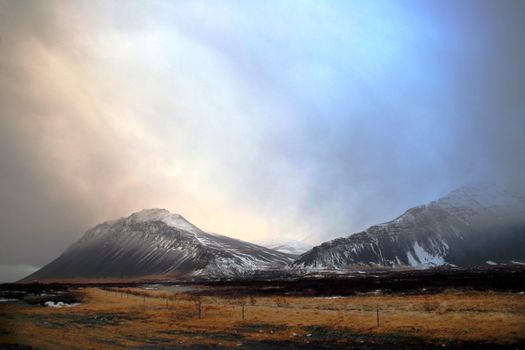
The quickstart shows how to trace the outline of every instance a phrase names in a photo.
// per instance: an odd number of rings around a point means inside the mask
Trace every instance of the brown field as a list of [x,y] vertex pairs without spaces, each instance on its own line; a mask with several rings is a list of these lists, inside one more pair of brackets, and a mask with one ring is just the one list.
[[[130,348],[147,349],[228,347],[261,348],[309,348],[350,348],[395,348],[392,344],[400,344],[405,348],[411,345],[471,347],[477,344],[516,345],[525,343],[525,294],[498,292],[446,292],[430,295],[361,295],[341,298],[291,297],[280,296],[235,298],[197,297],[187,294],[137,289],[112,288],[108,290],[96,288],[81,288],[73,290],[83,300],[79,306],[68,308],[53,308],[19,302],[0,304],[0,344],[20,344],[42,349],[115,349]],[[199,299],[202,306],[202,318],[197,317]],[[379,306],[379,327],[376,321]],[[241,313],[244,303],[244,321]]]

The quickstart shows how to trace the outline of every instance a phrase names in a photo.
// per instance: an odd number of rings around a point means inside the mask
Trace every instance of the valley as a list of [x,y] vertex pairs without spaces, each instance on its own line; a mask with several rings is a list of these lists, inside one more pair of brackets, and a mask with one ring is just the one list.
[[464,270],[433,270],[372,274],[350,277],[331,276],[303,278],[295,280],[272,280],[193,282],[162,284],[88,284],[78,285],[44,284],[14,284],[1,286],[3,297],[18,300],[0,303],[0,349],[64,349],[85,348],[108,349],[219,349],[236,348],[269,349],[416,349],[423,347],[430,349],[515,349],[525,345],[525,269],[513,267]]
[[435,201],[409,209],[396,219],[370,227],[366,230],[310,247],[304,244],[289,243],[267,247],[201,230],[181,216],[162,209],[146,209],[128,216],[96,225],[70,246],[56,259],[17,283],[0,286],[0,349],[224,349],[228,348],[273,349],[442,349],[515,349],[525,346],[525,197],[493,187],[463,187]]
[[354,271],[376,271],[384,269],[421,269],[437,267],[525,266],[525,195],[509,192],[495,186],[481,187],[462,187],[432,202],[411,208],[394,220],[369,227],[367,230],[325,242],[310,249],[308,245],[300,243],[267,247],[215,233],[204,232],[181,216],[164,209],[145,209],[125,217],[101,223],[86,232],[57,258],[34,273],[24,278],[23,282],[72,282],[86,280],[142,281],[160,279],[165,281],[185,279],[250,279],[261,275],[302,276],[318,273],[346,273]]

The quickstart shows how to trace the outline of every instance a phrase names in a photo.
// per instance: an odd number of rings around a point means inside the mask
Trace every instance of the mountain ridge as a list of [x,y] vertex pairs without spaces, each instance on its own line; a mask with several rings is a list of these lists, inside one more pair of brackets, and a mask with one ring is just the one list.
[[[525,259],[525,255],[516,250],[516,246],[525,251],[525,196],[511,193],[494,186],[479,187],[465,186],[451,192],[447,195],[429,203],[411,208],[396,218],[381,224],[371,226],[363,231],[322,243],[303,255],[293,263],[295,268],[310,270],[336,270],[366,266],[387,267],[427,267],[445,265],[467,266],[484,264],[490,257],[512,262],[512,258],[504,259],[503,245],[508,245],[516,260]],[[506,244],[510,240],[515,244]],[[494,231],[499,235],[497,240]],[[492,247],[493,255],[489,254]]]
[[221,235],[205,233],[178,214],[173,214],[164,209],[145,209],[127,217],[109,221],[96,225],[70,246],[55,260],[22,280],[25,281],[78,278],[129,278],[147,275],[200,276],[218,277],[237,276],[259,270],[269,270],[283,267],[293,260],[293,256],[240,240]]
[[325,242],[301,254],[292,252],[295,243],[274,245],[273,249],[214,233],[204,232],[180,215],[171,213],[165,209],[145,209],[125,217],[100,223],[87,231],[82,237],[66,249],[58,258],[24,279],[23,282],[47,280],[116,278],[120,279],[141,278],[145,276],[155,276],[165,278],[241,278],[255,273],[266,272],[286,274],[300,274],[311,271],[339,271],[369,268],[425,268],[441,266],[459,266],[464,267],[499,264],[525,264],[525,195],[512,193],[493,186],[480,187],[464,187],[457,189],[438,199],[409,209],[395,219],[372,226],[363,231]]

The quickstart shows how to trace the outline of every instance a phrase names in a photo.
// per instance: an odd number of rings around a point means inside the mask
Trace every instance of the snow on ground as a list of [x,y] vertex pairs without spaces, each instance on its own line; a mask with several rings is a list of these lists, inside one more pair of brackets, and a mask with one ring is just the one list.
[[80,303],[72,303],[70,304],[59,301],[60,302],[47,301],[46,303],[45,301],[45,306],[54,308],[73,307],[80,305]]
[[336,299],[345,298],[345,296],[331,296],[327,297],[316,297],[316,299]]
[[0,302],[11,302],[16,301],[19,299],[7,298],[0,298]]

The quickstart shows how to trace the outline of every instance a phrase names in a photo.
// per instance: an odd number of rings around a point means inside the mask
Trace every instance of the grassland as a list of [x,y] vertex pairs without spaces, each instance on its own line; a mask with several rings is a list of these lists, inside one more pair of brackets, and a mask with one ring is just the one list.
[[[217,349],[234,347],[260,349],[286,348],[309,349],[392,349],[447,348],[518,348],[525,343],[525,295],[513,292],[444,291],[436,294],[384,295],[369,293],[345,297],[317,297],[274,295],[270,296],[197,296],[193,294],[131,288],[77,288],[71,291],[81,300],[80,305],[69,308],[53,308],[22,302],[0,304],[0,344],[5,348],[23,345],[43,349],[121,349],[125,348],[148,349]],[[202,307],[199,319],[199,303]]]

